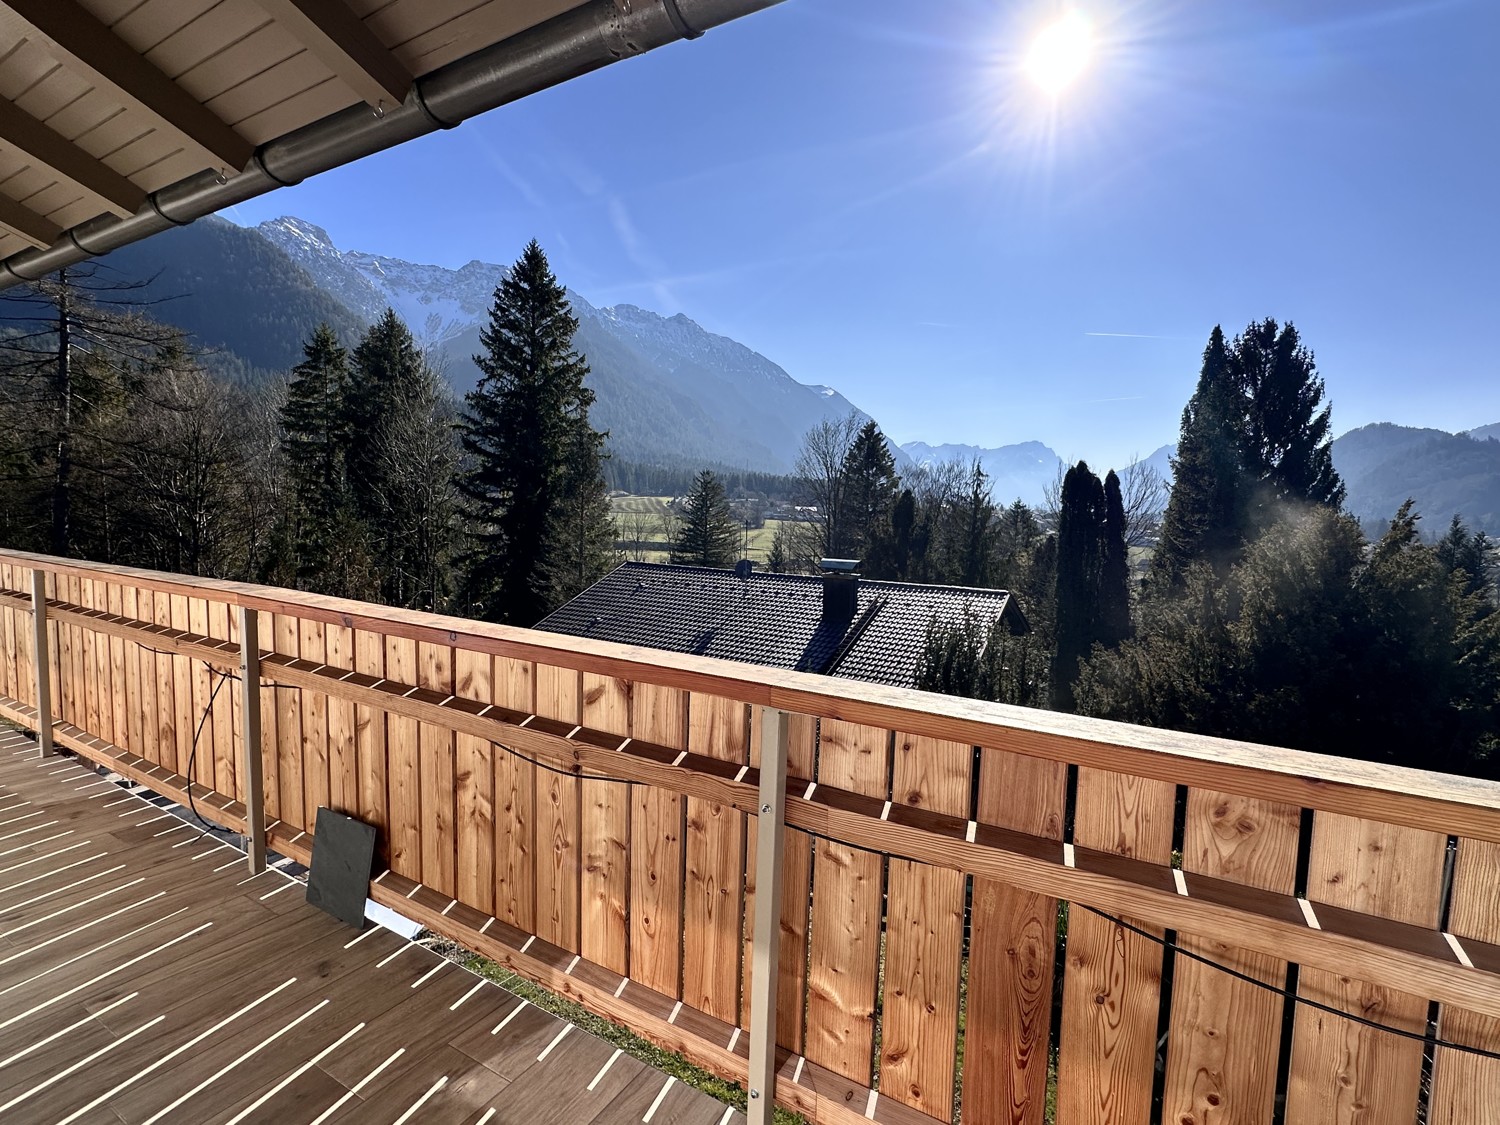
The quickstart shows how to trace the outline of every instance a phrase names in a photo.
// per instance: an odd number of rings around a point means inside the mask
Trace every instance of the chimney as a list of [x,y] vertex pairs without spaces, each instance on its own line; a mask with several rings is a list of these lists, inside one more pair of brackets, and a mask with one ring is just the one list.
[[822,619],[825,623],[847,625],[854,617],[858,605],[859,569],[863,563],[858,560],[824,558],[820,563],[823,585],[823,602]]

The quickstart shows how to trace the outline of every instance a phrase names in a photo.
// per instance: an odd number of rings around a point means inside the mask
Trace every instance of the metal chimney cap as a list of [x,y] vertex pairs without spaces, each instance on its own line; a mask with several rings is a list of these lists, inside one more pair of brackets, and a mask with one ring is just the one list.
[[820,561],[820,569],[826,572],[841,573],[852,573],[862,568],[862,560],[825,558]]

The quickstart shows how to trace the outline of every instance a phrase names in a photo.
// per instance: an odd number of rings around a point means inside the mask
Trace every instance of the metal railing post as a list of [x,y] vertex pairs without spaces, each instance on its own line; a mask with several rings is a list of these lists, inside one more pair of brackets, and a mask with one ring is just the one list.
[[755,878],[755,909],[752,934],[752,961],[749,1032],[748,1125],[773,1125],[776,1085],[777,998],[778,994],[780,921],[782,902],[788,715],[783,711],[763,706]]
[[240,672],[242,691],[242,722],[243,772],[246,818],[246,842],[249,872],[254,875],[264,871],[266,863],[266,848],[261,737],[260,658],[257,611],[240,605],[238,609],[238,625],[241,651]]
[[42,758],[54,754],[53,728],[45,589],[45,571],[34,567],[31,571],[31,582],[33,633],[33,657],[35,668],[37,727],[37,738]]

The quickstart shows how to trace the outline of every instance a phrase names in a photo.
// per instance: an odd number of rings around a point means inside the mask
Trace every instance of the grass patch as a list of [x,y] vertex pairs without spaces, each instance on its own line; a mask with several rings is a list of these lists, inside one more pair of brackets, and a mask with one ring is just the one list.
[[[744,1111],[747,1104],[746,1092],[740,1084],[727,1081],[700,1067],[695,1066],[679,1055],[659,1047],[619,1024],[595,1014],[575,1002],[565,999],[485,958],[453,945],[446,952],[450,958],[534,1005],[621,1049],[648,1065],[696,1089]],[[803,1115],[777,1107],[774,1119],[777,1125],[809,1125]]]

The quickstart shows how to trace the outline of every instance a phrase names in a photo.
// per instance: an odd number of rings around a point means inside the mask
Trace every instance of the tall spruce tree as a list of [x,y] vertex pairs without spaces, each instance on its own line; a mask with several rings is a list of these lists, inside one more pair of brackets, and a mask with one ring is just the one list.
[[1216,326],[1206,348],[1198,385],[1184,412],[1177,457],[1173,464],[1175,478],[1153,564],[1153,578],[1166,588],[1180,586],[1187,565],[1196,560],[1208,561],[1221,575],[1239,558],[1244,546],[1277,518],[1286,502],[1314,503],[1337,509],[1344,499],[1344,487],[1333,466],[1330,440],[1331,408],[1323,402],[1324,386],[1311,356],[1292,325],[1280,326],[1270,318],[1252,324],[1227,345],[1221,328]]
[[869,420],[859,430],[843,459],[842,520],[829,547],[832,556],[866,560],[884,547],[883,539],[890,534],[892,510],[896,500],[899,481],[892,456],[883,434],[874,420]]
[[585,423],[574,425],[569,434],[570,446],[558,480],[558,499],[551,517],[549,540],[555,549],[542,565],[550,603],[559,605],[573,598],[603,577],[616,563],[615,530],[603,468],[607,455],[604,450],[605,434],[593,429]]
[[713,472],[705,470],[697,476],[693,488],[685,498],[677,535],[672,544],[671,559],[672,563],[710,567],[731,567],[735,563],[741,536],[722,484]]
[[1120,477],[1111,469],[1104,480],[1104,500],[1103,552],[1100,579],[1098,640],[1107,647],[1114,647],[1130,637],[1132,632],[1130,602],[1128,550],[1125,539],[1126,520]]
[[1296,328],[1290,323],[1280,327],[1273,318],[1250,324],[1234,341],[1229,356],[1247,413],[1240,444],[1244,468],[1259,485],[1251,499],[1255,508],[1249,533],[1264,522],[1266,508],[1285,500],[1306,501],[1339,508],[1346,491],[1333,465],[1331,447],[1331,407],[1324,403],[1324,382],[1317,374],[1313,354],[1302,344]]
[[329,325],[322,323],[304,345],[304,360],[294,368],[281,409],[281,450],[285,463],[290,496],[288,537],[301,586],[337,596],[369,596],[371,566],[364,527],[358,518],[345,460],[350,443],[349,395],[351,383],[348,354]]
[[[483,375],[477,387],[466,396],[460,427],[466,461],[456,480],[467,520],[462,593],[469,606],[488,619],[530,626],[556,606],[569,587],[565,574],[588,576],[595,566],[591,552],[603,539],[585,524],[596,515],[607,528],[607,513],[598,503],[600,434],[592,430],[588,417],[595,395],[583,384],[589,368],[572,346],[578,323],[540,245],[533,239],[496,290],[488,322],[480,337],[484,352],[474,358]],[[568,550],[578,552],[570,564]]]
[[1180,586],[1188,563],[1204,558],[1222,569],[1232,561],[1240,542],[1247,478],[1235,436],[1245,414],[1242,395],[1234,376],[1222,328],[1216,325],[1205,350],[1197,386],[1183,413],[1177,454],[1172,463],[1174,481],[1153,560],[1153,578],[1166,587]]
[[[382,435],[392,429],[412,386],[423,378],[425,362],[405,322],[389,307],[359,342],[354,352],[350,386],[345,400],[349,435],[346,456],[349,478],[362,505],[374,504],[376,496],[385,489],[385,468],[379,447]],[[365,515],[374,516],[373,507],[365,507]]]

